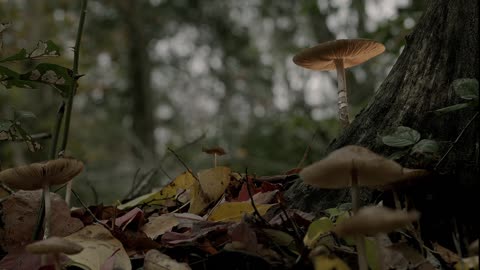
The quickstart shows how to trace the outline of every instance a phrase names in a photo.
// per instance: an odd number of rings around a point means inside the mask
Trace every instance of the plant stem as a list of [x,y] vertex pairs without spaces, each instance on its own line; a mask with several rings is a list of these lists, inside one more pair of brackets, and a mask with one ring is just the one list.
[[472,118],[469,121],[466,126],[462,129],[460,133],[452,144],[447,151],[438,162],[435,166],[433,170],[437,170],[438,167],[444,160],[448,155],[450,152],[458,142],[460,138],[461,138],[465,131],[470,125],[477,116],[478,116],[479,112],[476,112]]
[[[354,164],[354,160],[352,160],[351,179],[351,186],[352,208],[353,214],[355,216],[360,208],[360,202],[358,182],[358,171]],[[362,235],[355,235],[354,239],[357,249],[358,264],[360,270],[368,270],[368,266],[366,258],[366,250],[364,238]]]
[[55,158],[57,153],[56,151],[57,147],[58,139],[62,122],[65,110],[65,103],[63,100],[57,112],[56,120],[54,128],[53,136],[49,155],[49,159],[51,160]]
[[44,232],[43,239],[47,239],[50,235],[51,215],[51,203],[50,192],[50,188],[48,183],[45,183],[43,189],[44,196],[43,196],[45,203],[45,209],[44,228]]
[[[76,92],[77,87],[78,71],[80,49],[80,45],[85,19],[86,11],[88,0],[83,0],[82,2],[80,18],[77,34],[74,50],[73,75],[74,80],[72,84],[71,90],[69,94],[66,108],[65,123],[62,141],[60,152],[65,152],[68,142],[69,131],[70,125],[71,115],[73,104],[73,99]],[[71,184],[72,180],[70,180],[67,185],[66,192],[66,201],[68,206],[70,205],[69,201],[71,196]]]
[[334,59],[337,74],[338,86],[338,110],[340,121],[344,129],[350,125],[349,119],[348,106],[347,91],[347,87],[345,75],[344,63],[343,59]]

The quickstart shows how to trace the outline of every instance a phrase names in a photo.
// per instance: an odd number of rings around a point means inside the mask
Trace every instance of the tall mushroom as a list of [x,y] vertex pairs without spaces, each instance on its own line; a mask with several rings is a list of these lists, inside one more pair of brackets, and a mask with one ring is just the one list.
[[366,39],[342,39],[325,42],[302,51],[293,57],[293,62],[298,65],[308,69],[323,71],[335,69],[337,73],[338,87],[338,112],[341,123],[344,128],[350,124],[348,110],[347,87],[345,76],[345,69],[362,63],[384,52],[386,48],[382,44],[372,40]]
[[31,190],[43,189],[45,204],[45,212],[44,239],[48,238],[50,233],[51,206],[50,193],[50,186],[63,184],[67,182],[82,171],[84,167],[83,163],[81,161],[69,158],[62,158],[40,163],[34,163],[4,170],[0,172],[0,180],[9,186],[16,189]]
[[[421,170],[404,168],[396,162],[388,159],[375,153],[364,147],[353,145],[348,145],[331,152],[328,156],[321,160],[304,168],[299,174],[305,183],[321,188],[332,189],[337,189],[350,187],[353,211],[356,215],[360,207],[359,190],[359,186],[373,187],[389,185],[395,182],[409,179],[424,174],[426,170]],[[357,240],[358,253],[364,253],[364,248],[363,241]],[[359,263],[360,267],[364,267],[366,262],[360,261],[364,257],[359,255]]]
[[204,152],[211,155],[214,155],[214,168],[218,167],[217,166],[217,155],[220,156],[225,155],[226,153],[226,152],[222,147],[216,146],[218,147],[206,148],[202,148],[202,152]]

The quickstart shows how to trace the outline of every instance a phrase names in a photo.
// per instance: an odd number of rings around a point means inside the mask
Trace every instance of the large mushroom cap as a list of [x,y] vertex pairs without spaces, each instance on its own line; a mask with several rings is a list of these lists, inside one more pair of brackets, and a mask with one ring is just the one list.
[[359,234],[364,235],[370,235],[378,233],[387,233],[405,226],[416,220],[420,217],[420,212],[414,211],[406,212],[402,210],[395,210],[384,207],[376,206],[369,206],[362,208],[353,216],[345,220],[337,225],[334,230],[335,233],[340,236],[357,235]]
[[381,186],[403,180],[408,179],[410,175],[417,175],[419,170],[406,169],[396,162],[379,155],[364,147],[353,145],[349,145],[336,150],[332,152],[325,158],[301,170],[300,176],[305,183],[322,188],[326,188],[333,189],[351,187],[351,174],[353,166],[357,169],[358,186]]
[[61,159],[50,160],[43,163],[35,163],[4,170],[0,172],[0,181],[2,181],[9,186],[13,188],[27,190],[32,190],[41,189],[45,183],[52,185],[59,185],[67,182],[77,175],[83,170],[84,166],[81,161],[69,158],[59,158]]
[[342,39],[325,42],[311,48],[306,49],[294,56],[293,61],[296,64],[305,68],[316,70],[336,70],[334,60],[339,59],[343,59],[344,63],[344,68],[352,67],[362,63],[384,52],[386,47],[384,45],[373,40],[365,39]]
[[58,253],[62,253],[70,255],[80,253],[83,249],[83,247],[75,243],[70,241],[63,238],[53,236],[53,237],[27,245],[26,248],[27,251],[33,254],[41,254]]

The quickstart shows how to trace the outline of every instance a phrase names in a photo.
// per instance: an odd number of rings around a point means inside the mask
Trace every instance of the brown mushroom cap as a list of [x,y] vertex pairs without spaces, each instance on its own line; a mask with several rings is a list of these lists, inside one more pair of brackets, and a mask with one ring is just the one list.
[[293,61],[296,64],[305,68],[316,70],[336,70],[334,60],[339,59],[344,59],[344,68],[352,67],[362,63],[384,52],[386,47],[384,45],[373,40],[365,39],[341,39],[332,41],[325,42],[311,48],[306,49],[294,56]]
[[208,154],[209,154],[225,155],[226,151],[221,147],[216,146],[218,147],[206,148],[202,148],[202,152],[204,152]]
[[41,254],[58,253],[62,253],[66,254],[71,255],[79,253],[83,250],[83,247],[75,243],[60,237],[54,237],[56,236],[50,238],[27,245],[26,248],[27,251],[33,254]]
[[353,216],[340,223],[334,228],[334,232],[339,236],[358,235],[369,235],[379,233],[387,233],[399,228],[403,227],[418,219],[420,216],[420,212],[414,211],[406,212],[402,210],[395,210],[379,206],[368,206],[362,208]]
[[299,174],[305,183],[322,188],[333,189],[351,187],[351,174],[353,164],[357,170],[358,186],[381,186],[408,179],[411,176],[417,176],[422,170],[416,170],[404,168],[398,163],[377,154],[364,147],[353,145],[348,145],[332,152],[325,158],[304,168]]
[[43,163],[35,163],[4,170],[0,172],[0,181],[2,181],[9,186],[13,188],[27,190],[32,190],[41,189],[45,183],[52,185],[59,185],[67,182],[77,175],[83,170],[84,166],[81,161],[69,158],[59,158],[61,159],[50,160]]

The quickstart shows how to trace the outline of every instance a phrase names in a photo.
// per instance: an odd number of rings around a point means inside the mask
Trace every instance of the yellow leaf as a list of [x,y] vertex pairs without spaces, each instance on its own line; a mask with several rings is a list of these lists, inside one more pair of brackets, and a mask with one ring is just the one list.
[[164,234],[165,232],[169,231],[175,226],[179,224],[179,222],[178,218],[173,215],[165,214],[164,215],[153,217],[149,217],[149,220],[141,229],[146,235],[152,239],[154,239],[160,235]]
[[[228,202],[221,204],[216,207],[208,218],[209,221],[240,221],[244,214],[253,214],[254,210],[250,202]],[[271,207],[276,204],[258,204],[260,205],[255,205],[260,214],[260,215],[264,215],[268,210]]]
[[307,247],[311,248],[315,247],[318,240],[321,236],[328,232],[330,232],[333,227],[333,223],[330,219],[326,217],[323,217],[319,219],[314,221],[310,224],[310,225],[304,238],[304,243]]
[[218,167],[201,171],[198,174],[199,184],[196,180],[193,184],[191,188],[191,196],[190,207],[188,212],[195,214],[200,214],[211,202],[219,199],[224,193],[230,182],[230,168],[221,166]]
[[350,270],[349,266],[344,262],[340,259],[336,257],[330,257],[322,255],[320,255],[313,258],[312,257],[312,261],[314,265],[314,269],[317,270]]
[[121,242],[114,238],[108,230],[101,225],[90,225],[85,227],[79,231],[64,238],[80,245],[84,248],[81,253],[73,255],[67,255],[71,261],[68,265],[76,266],[83,269],[94,270],[100,269],[104,262],[114,254],[115,254],[114,269],[131,270],[131,263],[127,254],[123,247]]
[[462,258],[462,260],[455,264],[455,270],[478,270],[479,268],[479,256],[471,256],[473,257]]
[[135,207],[140,204],[157,205],[164,205],[169,199],[174,199],[176,195],[186,189],[190,189],[196,180],[189,172],[184,172],[175,179],[171,183],[164,187],[159,191],[157,191],[141,196],[126,203],[118,206],[118,209],[122,210],[131,208]]
[[187,263],[180,263],[155,249],[151,249],[146,253],[144,261],[144,269],[147,270],[191,270]]

